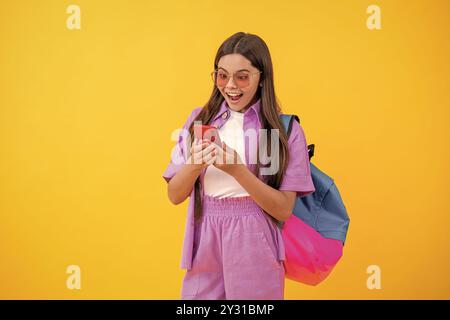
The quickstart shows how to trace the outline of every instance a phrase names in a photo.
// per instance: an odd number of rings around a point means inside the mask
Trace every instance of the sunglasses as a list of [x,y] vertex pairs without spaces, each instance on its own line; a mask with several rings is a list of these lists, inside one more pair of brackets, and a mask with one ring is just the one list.
[[234,72],[232,76],[226,72],[222,70],[216,70],[211,73],[211,75],[212,79],[215,85],[219,87],[225,87],[228,83],[231,77],[233,77],[233,81],[236,85],[237,87],[242,88],[246,87],[250,85],[250,78],[254,75],[262,73],[262,71],[260,71],[252,73],[245,71],[239,71],[235,73]]

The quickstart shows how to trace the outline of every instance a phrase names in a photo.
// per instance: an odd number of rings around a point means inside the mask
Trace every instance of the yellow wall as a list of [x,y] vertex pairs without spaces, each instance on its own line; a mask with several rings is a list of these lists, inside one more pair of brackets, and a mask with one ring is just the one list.
[[[277,93],[285,113],[300,115],[308,143],[316,143],[316,155],[312,161],[335,179],[351,217],[351,222],[344,256],[330,277],[318,287],[310,287],[286,280],[286,299],[347,298],[373,299],[412,298],[450,298],[449,249],[450,208],[447,188],[449,179],[449,113],[450,1],[420,1],[312,1],[180,1],[153,0],[148,1],[4,1],[0,5],[0,298],[46,299],[99,298],[178,299],[184,270],[179,268],[187,204],[172,206],[166,195],[166,183],[161,176],[168,162],[173,144],[169,135],[181,126],[192,109],[205,103],[213,86],[209,76],[217,48],[225,38],[238,31],[258,34],[267,42],[273,58]],[[66,269],[70,264],[81,267],[82,290],[68,290]],[[372,3],[381,7],[381,30],[368,30],[366,9]],[[76,3],[81,9],[81,30],[68,30],[66,7]],[[373,264],[381,267],[381,290],[368,290],[366,268]]]

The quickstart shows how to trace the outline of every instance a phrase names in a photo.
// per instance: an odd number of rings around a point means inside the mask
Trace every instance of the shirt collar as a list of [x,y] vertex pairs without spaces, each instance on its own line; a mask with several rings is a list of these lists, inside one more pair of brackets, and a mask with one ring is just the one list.
[[[260,116],[261,108],[261,98],[257,98],[259,99],[253,104],[244,112],[244,116],[252,116],[256,115],[256,116],[261,126],[261,120]],[[220,106],[219,111],[214,117],[213,120],[214,121],[221,117],[226,117],[228,120],[229,116],[229,107],[225,99],[224,99]],[[223,113],[228,112],[228,114],[224,116]]]

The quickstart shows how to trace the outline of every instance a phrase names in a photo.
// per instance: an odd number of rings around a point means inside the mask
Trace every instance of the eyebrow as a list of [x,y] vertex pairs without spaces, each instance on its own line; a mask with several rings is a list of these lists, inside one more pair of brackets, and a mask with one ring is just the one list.
[[[250,70],[246,69],[239,69],[241,70],[237,70],[236,72],[245,71],[250,72]],[[218,69],[222,69],[228,73],[229,73],[226,69],[222,67],[218,67]]]

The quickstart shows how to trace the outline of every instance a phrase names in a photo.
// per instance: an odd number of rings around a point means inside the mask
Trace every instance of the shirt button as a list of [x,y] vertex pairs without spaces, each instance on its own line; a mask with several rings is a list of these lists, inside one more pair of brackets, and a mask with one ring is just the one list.
[[222,115],[222,119],[226,120],[225,119],[227,118],[228,114],[228,112],[224,112]]

